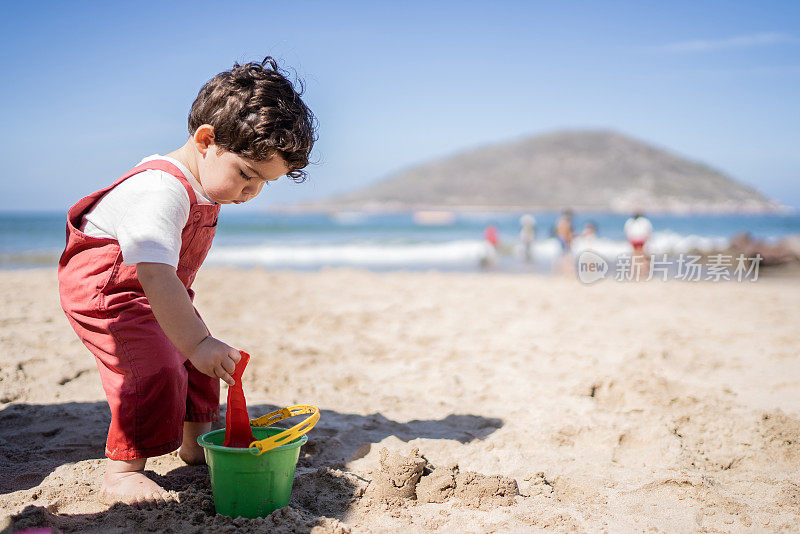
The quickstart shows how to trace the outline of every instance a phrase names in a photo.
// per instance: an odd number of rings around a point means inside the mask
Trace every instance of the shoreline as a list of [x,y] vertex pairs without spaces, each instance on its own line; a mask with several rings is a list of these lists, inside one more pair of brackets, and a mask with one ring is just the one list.
[[[201,268],[201,273],[207,270],[227,270],[249,272],[253,271],[279,275],[301,274],[306,275],[322,274],[330,272],[348,272],[376,274],[384,276],[414,274],[435,274],[445,276],[472,276],[495,277],[507,276],[511,277],[571,280],[581,285],[576,274],[568,275],[558,274],[545,267],[539,266],[527,266],[523,264],[482,269],[478,266],[471,270],[463,268],[454,268],[450,269],[430,267],[382,268],[371,268],[360,266],[326,266],[302,268],[276,268],[259,264],[237,265],[211,264]],[[734,279],[726,280],[682,280],[672,276],[665,281],[659,280],[619,281],[614,279],[614,272],[609,272],[606,278],[596,283],[636,283],[655,282],[677,284],[747,284],[758,283],[763,280],[770,280],[800,283],[800,264],[791,263],[787,264],[759,268],[758,278],[754,283],[747,280],[738,281]],[[4,273],[30,272],[35,273],[56,273],[57,262],[44,265],[35,265],[13,266],[0,265],[0,276]]]

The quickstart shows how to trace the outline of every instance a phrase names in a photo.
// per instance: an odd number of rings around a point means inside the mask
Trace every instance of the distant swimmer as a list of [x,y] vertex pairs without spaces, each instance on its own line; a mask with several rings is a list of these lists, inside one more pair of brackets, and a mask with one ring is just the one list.
[[526,263],[531,263],[533,256],[533,245],[535,238],[535,232],[536,220],[534,216],[529,214],[524,214],[519,220],[521,228],[519,237],[521,246],[523,250],[524,256]]
[[633,263],[641,265],[640,269],[646,269],[649,263],[644,253],[644,246],[651,235],[653,230],[651,222],[640,212],[636,212],[633,216],[626,221],[624,227],[624,234],[633,249]]
[[653,230],[652,224],[641,212],[637,212],[625,222],[624,231],[626,238],[633,248],[636,255],[641,255],[645,244],[651,235]]
[[583,229],[579,237],[583,239],[587,242],[591,242],[595,238],[597,237],[597,226],[593,221],[588,221],[584,223]]
[[496,249],[499,244],[499,232],[496,226],[490,225],[485,228],[484,232],[484,236],[486,240],[492,247]]
[[560,244],[561,250],[561,254],[554,264],[554,271],[559,274],[566,275],[571,275],[574,271],[572,252],[572,244],[574,235],[573,230],[573,212],[568,209],[563,211],[556,221],[553,230],[554,236]]
[[493,266],[497,259],[498,252],[498,248],[500,244],[499,239],[499,232],[497,227],[493,225],[489,225],[484,229],[485,249],[484,253],[480,260],[481,267],[485,269]]
[[571,210],[564,210],[556,221],[554,228],[554,234],[561,246],[563,254],[568,254],[571,250],[573,235],[573,229],[572,225],[573,213]]

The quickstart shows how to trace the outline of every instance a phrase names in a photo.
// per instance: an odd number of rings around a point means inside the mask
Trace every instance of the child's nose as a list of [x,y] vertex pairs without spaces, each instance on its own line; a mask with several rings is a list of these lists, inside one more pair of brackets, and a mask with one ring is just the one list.
[[250,196],[254,196],[259,191],[260,187],[254,184],[249,184],[243,188],[243,193],[246,195]]
[[263,183],[256,185],[252,185],[248,184],[242,191],[242,193],[246,198],[247,201],[257,196],[263,187]]

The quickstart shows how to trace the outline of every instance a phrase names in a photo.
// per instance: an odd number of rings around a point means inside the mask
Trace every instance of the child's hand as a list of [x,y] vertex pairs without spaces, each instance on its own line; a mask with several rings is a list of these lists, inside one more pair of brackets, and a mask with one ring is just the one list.
[[206,375],[224,380],[228,384],[232,386],[236,383],[231,375],[234,371],[236,365],[242,357],[237,350],[209,335],[198,344],[188,358],[197,369]]

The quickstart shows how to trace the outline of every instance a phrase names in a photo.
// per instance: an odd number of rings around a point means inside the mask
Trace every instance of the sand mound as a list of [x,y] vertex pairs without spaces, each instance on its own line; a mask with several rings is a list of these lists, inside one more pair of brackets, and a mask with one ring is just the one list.
[[405,499],[416,499],[416,486],[422,476],[424,469],[427,465],[427,461],[419,455],[419,450],[415,448],[408,457],[404,457],[396,452],[383,448],[380,452],[380,468],[376,473],[366,492],[367,497],[391,503]]
[[408,456],[403,456],[396,452],[383,448],[380,452],[380,466],[368,488],[365,496],[392,505],[404,505],[406,500],[416,500],[421,503],[442,503],[454,498],[467,507],[482,508],[489,506],[508,506],[514,504],[514,497],[520,494],[515,479],[498,475],[488,476],[474,472],[461,472],[457,464],[435,468],[414,448]]
[[472,472],[465,472],[456,474],[456,490],[454,496],[466,506],[482,508],[488,506],[511,506],[514,502],[514,497],[520,494],[515,479],[498,475],[487,476]]
[[514,497],[520,494],[517,483],[514,479],[497,475],[488,476],[473,472],[459,472],[458,465],[451,467],[442,467],[433,469],[429,474],[422,477],[416,489],[418,502],[441,503],[453,498],[457,500],[464,506],[476,508],[484,508],[492,506],[511,506],[514,502]]
[[416,489],[417,499],[422,502],[435,503],[440,503],[444,502],[455,494],[457,466],[435,468],[421,479]]

